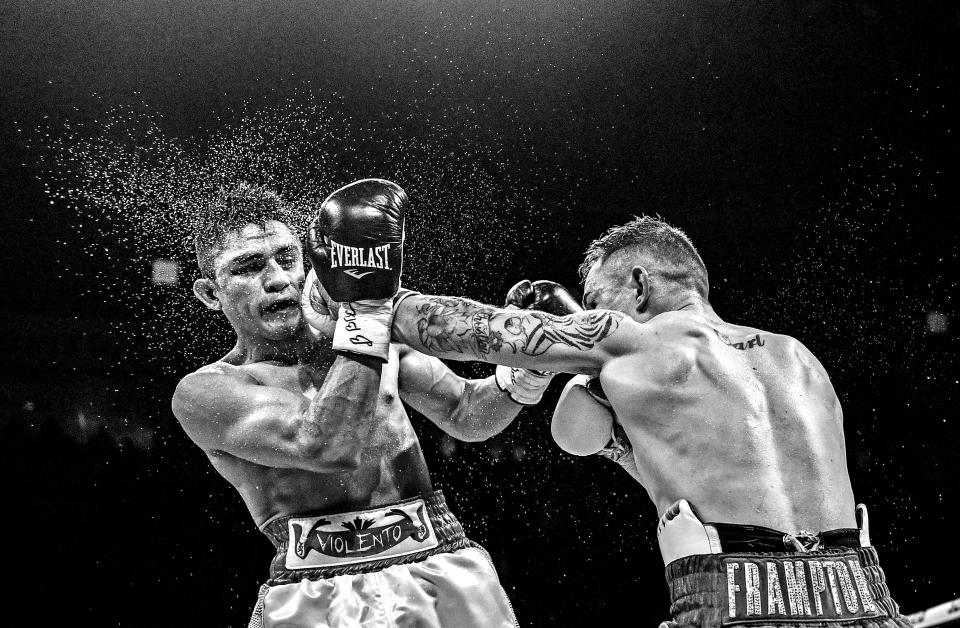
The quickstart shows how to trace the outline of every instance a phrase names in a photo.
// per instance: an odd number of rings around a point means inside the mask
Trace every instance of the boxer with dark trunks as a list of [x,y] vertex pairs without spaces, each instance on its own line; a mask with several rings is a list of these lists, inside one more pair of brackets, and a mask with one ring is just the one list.
[[565,387],[552,421],[552,435],[563,449],[577,455],[601,454],[616,460],[647,490],[660,516],[658,535],[672,601],[670,626],[856,626],[875,628],[909,625],[892,600],[869,537],[865,507],[856,505],[847,469],[841,406],[823,367],[807,348],[791,337],[723,321],[709,304],[707,268],[684,233],[661,221],[646,216],[613,229],[589,247],[583,267],[586,312],[579,309],[563,288],[551,282],[521,282],[512,290],[509,303],[527,310],[498,309],[464,299],[414,295],[398,303],[393,324],[393,338],[420,351],[444,358],[478,360],[523,368],[579,373]]
[[515,616],[486,551],[468,539],[439,491],[434,492],[420,446],[401,401],[405,401],[454,438],[479,441],[503,430],[526,404],[537,403],[550,377],[499,367],[497,376],[477,381],[460,378],[438,360],[389,341],[393,302],[399,286],[406,196],[398,186],[381,180],[364,180],[336,191],[322,204],[306,250],[314,266],[310,291],[306,291],[302,244],[283,221],[287,208],[274,193],[243,185],[215,202],[195,240],[202,277],[193,285],[196,296],[209,308],[223,313],[237,334],[236,345],[222,358],[184,377],[173,396],[172,409],[189,436],[202,448],[217,471],[238,490],[257,525],[276,547],[268,581],[261,589],[250,626],[312,628],[342,626],[515,627]]

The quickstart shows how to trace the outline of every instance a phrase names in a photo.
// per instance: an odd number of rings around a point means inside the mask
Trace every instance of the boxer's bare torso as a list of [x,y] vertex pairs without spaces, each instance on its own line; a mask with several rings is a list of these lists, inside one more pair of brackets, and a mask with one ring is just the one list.
[[[316,511],[333,512],[356,510],[411,497],[431,490],[430,478],[416,435],[399,398],[398,383],[399,360],[397,348],[392,348],[390,361],[383,367],[373,430],[360,455],[359,468],[350,471],[321,473],[303,469],[270,467],[241,458],[214,447],[203,448],[216,470],[237,489],[258,525],[278,516]],[[220,374],[248,384],[278,388],[301,396],[304,408],[316,395],[330,364],[285,364],[274,361],[243,364],[230,354],[222,360],[203,368],[199,372]]]
[[637,350],[610,359],[601,367],[600,380],[632,444],[638,476],[661,514],[675,501],[684,497],[696,506],[705,520],[759,525],[792,532],[854,527],[854,499],[846,465],[841,407],[828,377],[818,360],[795,338],[730,324],[703,312],[665,312],[648,321]]
[[240,493],[257,525],[279,516],[316,511],[339,512],[372,507],[431,491],[431,482],[418,441],[400,398],[450,435],[463,440],[482,440],[502,430],[516,417],[521,407],[499,388],[494,378],[463,379],[437,360],[400,345],[391,345],[387,363],[336,355],[330,346],[335,318],[320,316],[313,321],[326,328],[310,331],[301,312],[301,291],[305,278],[299,241],[286,225],[276,220],[247,225],[227,233],[214,261],[214,278],[198,278],[193,291],[207,307],[224,313],[237,335],[237,345],[223,358],[184,377],[173,395],[172,410],[190,437],[205,452],[215,467]]
[[[789,337],[723,322],[703,298],[675,299],[675,305],[640,322],[625,314],[631,310],[628,292],[624,304],[609,298],[607,307],[561,318],[539,312],[499,310],[462,299],[422,296],[404,301],[394,322],[394,335],[417,350],[452,359],[478,359],[522,367],[597,375],[633,446],[637,470],[629,469],[649,493],[661,515],[679,498],[690,500],[706,521],[758,525],[793,533],[855,527],[855,505],[847,470],[840,404],[822,366],[803,345]],[[563,447],[580,455],[599,451],[610,438],[613,416],[582,387],[567,385],[554,418],[554,429],[561,414],[576,447]],[[598,289],[588,281],[588,293]]]

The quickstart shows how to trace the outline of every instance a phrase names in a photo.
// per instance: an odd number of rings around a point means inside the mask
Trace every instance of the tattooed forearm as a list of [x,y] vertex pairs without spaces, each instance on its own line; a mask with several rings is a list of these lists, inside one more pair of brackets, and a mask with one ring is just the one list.
[[589,350],[617,330],[622,314],[608,311],[593,311],[562,317],[536,311],[509,311],[499,310],[465,299],[425,296],[416,309],[416,326],[420,342],[428,351],[449,354],[453,353],[473,355],[474,359],[497,361],[490,358],[491,353],[520,353],[530,356],[541,356],[557,344],[580,351]]
[[589,311],[576,315],[561,317],[541,312],[531,311],[524,313],[533,320],[526,319],[528,324],[521,324],[520,334],[525,342],[521,352],[531,355],[541,355],[555,344],[559,343],[582,351],[590,349],[615,331],[620,321],[610,311]]
[[471,353],[479,356],[488,352],[489,324],[490,316],[497,310],[468,300],[439,297],[424,297],[424,302],[416,307],[417,319],[416,323],[419,339],[426,349],[445,353]]

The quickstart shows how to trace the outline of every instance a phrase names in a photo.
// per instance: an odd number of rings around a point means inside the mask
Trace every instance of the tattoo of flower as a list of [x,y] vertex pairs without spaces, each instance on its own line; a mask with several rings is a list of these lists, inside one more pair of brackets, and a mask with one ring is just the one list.
[[503,344],[503,337],[501,332],[497,331],[493,331],[490,335],[489,342],[490,349],[494,351],[498,351],[502,348]]
[[470,353],[483,360],[488,360],[490,352],[502,352],[508,348],[513,353],[521,352],[533,356],[541,355],[557,344],[583,351],[590,349],[617,329],[622,315],[607,311],[594,311],[562,317],[536,311],[512,312],[508,314],[469,300],[444,297],[424,297],[424,301],[417,306],[417,328],[419,339],[426,350],[442,353]]

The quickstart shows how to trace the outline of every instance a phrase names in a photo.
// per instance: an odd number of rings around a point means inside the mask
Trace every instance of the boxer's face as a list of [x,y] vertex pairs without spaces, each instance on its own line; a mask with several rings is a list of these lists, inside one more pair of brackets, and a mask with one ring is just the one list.
[[228,234],[221,251],[217,257],[211,291],[217,303],[240,336],[278,340],[287,339],[296,332],[301,323],[299,297],[305,276],[300,242],[287,226],[277,221],[268,221],[264,226],[249,224],[241,230]]
[[641,267],[627,263],[615,252],[604,261],[598,261],[590,270],[584,282],[584,291],[583,304],[586,309],[603,309],[621,312],[641,323],[653,317],[645,306],[649,294],[649,286],[645,270]]

